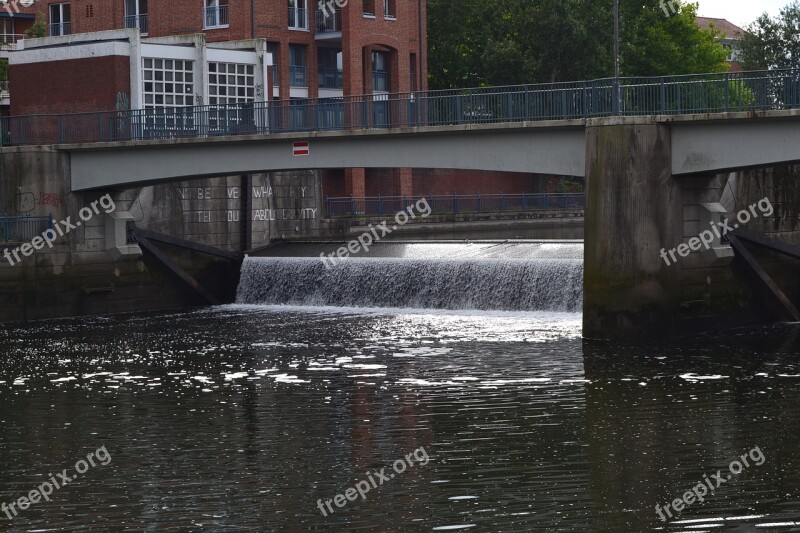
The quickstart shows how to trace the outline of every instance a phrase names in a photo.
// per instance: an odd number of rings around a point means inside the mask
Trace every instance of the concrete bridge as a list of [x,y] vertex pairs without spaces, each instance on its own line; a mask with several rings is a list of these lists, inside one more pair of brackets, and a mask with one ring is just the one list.
[[[584,332],[589,337],[648,334],[672,329],[687,302],[714,300],[704,311],[724,312],[731,300],[728,288],[717,294],[689,279],[702,273],[729,281],[730,256],[725,240],[718,237],[708,251],[694,253],[680,266],[666,264],[659,252],[676,248],[727,214],[721,200],[731,172],[800,162],[800,81],[793,71],[591,82],[408,95],[372,95],[334,103],[313,101],[298,113],[296,104],[266,102],[222,109],[190,108],[168,111],[137,111],[60,117],[55,126],[36,117],[11,117],[5,125],[13,145],[39,144],[50,140],[65,157],[72,191],[106,190],[134,185],[217,176],[301,169],[392,167],[474,169],[586,177]],[[83,124],[103,124],[94,132]]]
[[[58,149],[69,155],[72,191],[104,189],[154,182],[291,170],[353,168],[436,168],[519,172],[584,177],[591,174],[586,158],[591,143],[598,140],[593,132],[632,129],[665,128],[660,140],[669,142],[662,147],[667,155],[671,176],[683,176],[800,161],[800,109],[778,111],[604,118],[514,122],[495,124],[472,124],[345,131],[287,133],[60,145]],[[308,156],[294,156],[293,147],[298,142],[309,143]]]

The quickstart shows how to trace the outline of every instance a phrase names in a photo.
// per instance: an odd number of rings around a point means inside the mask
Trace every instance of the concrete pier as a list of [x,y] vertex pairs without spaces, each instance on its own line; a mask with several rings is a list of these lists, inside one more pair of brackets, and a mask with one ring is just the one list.
[[[669,122],[654,117],[591,120],[587,126],[584,311],[584,337],[610,339],[645,339],[701,329],[781,318],[781,312],[765,293],[719,234],[708,248],[697,238],[712,229],[723,234],[722,221],[727,219],[732,230],[738,225],[737,214],[743,210],[751,214],[741,226],[795,244],[800,243],[800,196],[796,195],[800,166],[784,164],[734,172],[673,176],[672,128]],[[792,302],[800,300],[800,262],[752,246],[753,254]]]

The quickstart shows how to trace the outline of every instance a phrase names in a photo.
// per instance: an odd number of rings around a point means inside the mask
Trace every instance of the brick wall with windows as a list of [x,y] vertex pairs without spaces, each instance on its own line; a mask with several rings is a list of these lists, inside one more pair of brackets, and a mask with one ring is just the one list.
[[[372,0],[368,7],[375,14],[364,16],[364,0],[353,0],[337,14],[337,22],[342,31],[340,40],[316,40],[318,16],[318,0],[260,0],[254,3],[237,0],[171,0],[167,2],[148,0],[44,0],[29,8],[21,8],[22,13],[37,13],[45,21],[48,31],[70,34],[136,27],[148,37],[158,37],[204,33],[209,43],[257,37],[267,39],[277,47],[277,68],[280,98],[289,97],[292,78],[290,74],[290,45],[306,46],[305,56],[307,96],[313,98],[318,96],[320,66],[317,48],[334,48],[341,52],[342,82],[331,81],[332,73],[328,71],[328,81],[322,80],[323,84],[338,83],[346,94],[371,93],[373,88],[372,53],[377,51],[387,54],[389,68],[387,81],[390,92],[409,91],[414,80],[422,91],[426,88],[426,31],[425,18],[426,0]],[[418,18],[421,6],[423,18]]]

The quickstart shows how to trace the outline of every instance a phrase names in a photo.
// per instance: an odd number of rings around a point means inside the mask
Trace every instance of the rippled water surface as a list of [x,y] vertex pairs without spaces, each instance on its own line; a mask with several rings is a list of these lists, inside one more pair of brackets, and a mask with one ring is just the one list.
[[[579,314],[228,306],[205,311],[49,321],[5,328],[0,339],[0,502],[11,503],[104,445],[112,462],[98,465],[10,521],[0,512],[0,526],[13,531],[203,531],[650,531],[800,531],[800,353],[793,325],[743,330],[646,346],[582,343]],[[753,464],[665,523],[654,509],[675,499],[757,446],[764,455],[760,465]],[[360,497],[324,516],[318,506],[378,472],[422,448],[427,457]]]

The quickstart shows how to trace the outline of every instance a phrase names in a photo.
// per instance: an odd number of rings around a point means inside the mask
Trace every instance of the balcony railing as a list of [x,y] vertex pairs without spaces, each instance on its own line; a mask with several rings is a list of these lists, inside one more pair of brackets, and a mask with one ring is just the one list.
[[24,40],[24,34],[0,34],[0,50],[6,49],[7,50],[13,50],[17,49],[19,44]]
[[228,5],[217,5],[204,8],[204,27],[205,29],[221,27],[226,27],[229,25],[228,20]]
[[424,198],[430,206],[432,215],[441,215],[467,213],[492,213],[513,212],[520,213],[536,211],[559,211],[578,212],[584,209],[585,202],[583,193],[520,193],[516,194],[460,195],[434,195],[414,197],[387,196],[367,197],[336,197],[326,198],[326,218],[369,216],[382,216],[396,213]]
[[289,20],[289,29],[297,29],[308,30],[308,9],[288,7]]
[[290,65],[290,87],[301,88],[305,88],[309,85],[307,83],[306,66],[298,66]]
[[[57,115],[10,116],[0,118],[0,139],[3,145],[35,145],[125,141],[185,137],[202,137],[251,133],[273,133],[405,128],[458,125],[515,123],[548,120],[575,120],[614,116],[648,116],[741,112],[746,113],[800,109],[800,70],[781,70],[639,78],[603,79],[587,81],[390,94],[386,93],[344,97],[260,102],[214,106],[179,107]],[[305,67],[292,67],[293,78],[305,73]]]
[[316,11],[316,32],[319,34],[340,32],[342,31],[341,18],[341,11],[337,9],[332,11],[328,10],[327,13],[319,10]]
[[50,31],[50,36],[60,36],[67,35],[71,34],[71,22],[64,22],[62,23],[52,23],[49,25]]
[[138,28],[141,34],[143,35],[148,33],[148,14],[140,14],[138,15],[133,15],[125,16],[125,28]]
[[320,67],[318,70],[318,82],[320,88],[333,89],[342,89],[343,85],[343,72],[337,68],[324,68]]

